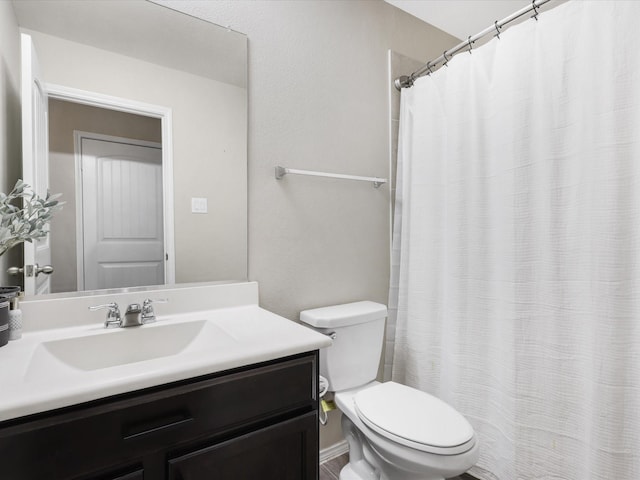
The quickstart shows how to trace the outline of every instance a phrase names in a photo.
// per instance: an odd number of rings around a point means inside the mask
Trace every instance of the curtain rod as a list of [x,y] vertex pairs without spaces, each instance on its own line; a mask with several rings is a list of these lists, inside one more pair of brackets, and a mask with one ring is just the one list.
[[496,32],[496,36],[499,36],[503,27],[509,23],[532,11],[536,13],[531,17],[537,19],[538,13],[538,8],[551,0],[532,0],[530,5],[519,10],[500,21],[497,21],[492,25],[473,36],[469,36],[467,40],[446,51],[440,56],[434,60],[430,61],[418,70],[407,76],[405,75],[396,78],[394,82],[395,87],[399,90],[403,88],[410,88],[416,79],[422,76],[432,74],[432,68],[444,60],[444,66],[455,55],[464,50],[471,51],[474,42],[490,33]]

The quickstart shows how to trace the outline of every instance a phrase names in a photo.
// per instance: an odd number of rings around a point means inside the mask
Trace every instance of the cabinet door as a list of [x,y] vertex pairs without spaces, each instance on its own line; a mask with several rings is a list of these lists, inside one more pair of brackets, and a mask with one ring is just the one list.
[[144,473],[142,469],[132,471],[127,472],[129,473],[122,473],[122,470],[118,473],[103,474],[99,476],[92,476],[89,480],[144,480]]
[[318,478],[318,441],[317,412],[312,412],[287,421],[270,426],[230,440],[171,459],[168,465],[168,480],[314,480]]
[[[149,455],[168,451],[208,439],[212,442],[229,438],[235,432],[246,432],[287,417],[317,408],[317,352],[246,367],[229,373],[219,373],[185,382],[155,388],[149,391],[129,394],[113,401],[106,399],[92,404],[41,415],[37,419],[0,424],[0,480],[66,480],[70,479],[119,480],[118,476],[98,475],[94,472],[111,472],[122,466],[137,465]],[[158,480],[146,464],[145,476],[150,480]],[[157,468],[164,469],[167,456],[163,456]]]
[[138,471],[126,474],[113,477],[113,480],[144,480],[144,475],[142,470],[138,470]]

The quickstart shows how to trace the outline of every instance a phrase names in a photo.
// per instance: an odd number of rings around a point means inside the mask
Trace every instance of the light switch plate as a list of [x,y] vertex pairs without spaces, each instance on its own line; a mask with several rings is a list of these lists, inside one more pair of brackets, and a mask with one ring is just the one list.
[[191,207],[192,213],[206,214],[208,211],[207,198],[201,198],[193,197],[191,200]]

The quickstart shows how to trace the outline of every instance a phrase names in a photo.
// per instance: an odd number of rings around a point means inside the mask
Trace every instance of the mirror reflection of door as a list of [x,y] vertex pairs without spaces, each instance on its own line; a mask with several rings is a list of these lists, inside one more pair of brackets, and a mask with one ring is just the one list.
[[[45,196],[49,186],[48,161],[48,151],[47,96],[35,50],[31,41],[31,37],[23,34],[21,38],[22,86],[22,122],[23,138],[22,179],[33,188],[33,191],[41,197]],[[22,267],[23,291],[28,295],[51,293],[51,284],[49,276],[45,274],[37,275],[38,267],[51,264],[50,234],[44,238],[31,242],[24,242],[24,264],[17,267]]]
[[52,278],[52,293],[69,291],[158,284],[165,283],[163,228],[161,121],[156,118],[58,99],[49,99],[49,134],[50,188],[53,193],[61,192],[66,205],[51,224],[52,261],[56,263],[56,273]]
[[82,244],[78,251],[78,285],[85,290],[164,284],[163,214],[162,201],[162,156],[160,144],[123,138],[100,136],[77,132],[76,137],[81,174],[82,194],[82,215],[78,216],[78,229],[82,231]]
[[[87,2],[15,0],[11,1],[20,30],[31,35],[39,56],[49,99],[62,100],[147,116],[160,122],[162,134],[156,141],[137,135],[133,138],[163,142],[163,158],[165,222],[165,283],[215,281],[247,278],[247,36],[148,1]],[[75,211],[75,198],[53,183],[49,190],[64,193],[65,206],[52,223],[52,252],[55,271],[51,277],[52,293],[77,292],[77,275],[75,218],[62,220],[66,213]],[[76,130],[128,137],[128,133],[95,129],[89,121],[75,125]],[[191,213],[192,197],[209,199],[207,215]],[[62,263],[56,261],[61,249],[73,251],[70,261]],[[71,174],[65,182],[73,187],[75,177]],[[54,159],[50,170],[57,170],[60,164]],[[173,176],[174,156],[177,167]]]

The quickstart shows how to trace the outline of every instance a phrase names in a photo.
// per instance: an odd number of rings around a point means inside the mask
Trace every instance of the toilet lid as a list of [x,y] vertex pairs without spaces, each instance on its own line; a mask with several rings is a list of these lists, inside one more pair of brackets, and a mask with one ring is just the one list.
[[386,437],[420,450],[446,454],[455,454],[468,450],[473,444],[474,432],[472,427],[462,415],[446,403],[424,392],[393,382],[386,382],[360,391],[354,398],[356,410],[359,417],[369,428]]

